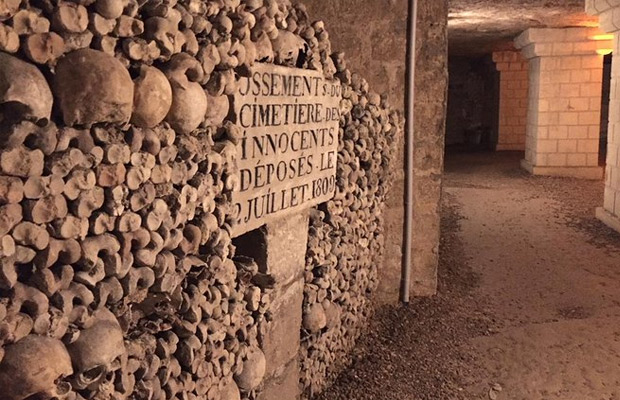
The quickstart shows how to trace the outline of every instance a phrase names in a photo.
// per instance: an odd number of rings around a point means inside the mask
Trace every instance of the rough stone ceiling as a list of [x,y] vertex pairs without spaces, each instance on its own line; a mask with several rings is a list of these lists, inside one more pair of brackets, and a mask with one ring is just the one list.
[[450,55],[469,55],[474,56],[487,54],[495,50],[510,48],[512,39],[528,28],[533,27],[568,27],[597,26],[597,18],[585,14],[585,0],[450,0],[449,29]]

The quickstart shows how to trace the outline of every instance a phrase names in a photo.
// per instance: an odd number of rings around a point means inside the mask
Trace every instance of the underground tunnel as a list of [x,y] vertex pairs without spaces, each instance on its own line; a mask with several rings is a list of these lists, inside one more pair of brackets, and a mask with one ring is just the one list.
[[101,0],[0,0],[0,400],[326,400],[619,399],[620,271],[620,98],[617,60],[620,2],[613,0]]

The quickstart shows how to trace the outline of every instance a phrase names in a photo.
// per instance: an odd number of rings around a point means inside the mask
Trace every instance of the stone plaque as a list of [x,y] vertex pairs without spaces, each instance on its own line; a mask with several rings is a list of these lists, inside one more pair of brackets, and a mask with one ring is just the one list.
[[239,212],[240,221],[234,232],[234,236],[239,236],[277,218],[281,218],[330,200],[335,195],[335,182],[340,114],[341,86],[339,82],[326,80],[320,72],[256,63],[251,72],[250,77],[241,79],[239,91],[234,97],[234,110],[238,126],[242,129],[242,136],[237,147],[237,156],[241,183],[233,195],[233,200]]

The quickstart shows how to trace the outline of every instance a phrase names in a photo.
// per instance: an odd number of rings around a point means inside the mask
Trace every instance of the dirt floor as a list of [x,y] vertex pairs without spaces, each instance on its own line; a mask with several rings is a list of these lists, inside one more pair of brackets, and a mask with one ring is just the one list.
[[353,367],[345,372],[321,400],[450,400],[496,399],[518,400],[620,400],[620,235],[604,226],[594,218],[594,209],[602,204],[603,183],[562,178],[531,177],[519,169],[520,153],[470,153],[447,156],[445,175],[439,295],[431,299],[418,299],[407,307],[384,307],[378,311],[370,334],[363,339],[356,352]]

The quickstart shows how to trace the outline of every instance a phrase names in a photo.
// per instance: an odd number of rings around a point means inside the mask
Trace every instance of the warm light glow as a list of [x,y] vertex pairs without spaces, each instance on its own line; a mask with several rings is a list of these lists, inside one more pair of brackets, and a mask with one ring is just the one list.
[[597,54],[602,55],[608,55],[612,53],[614,51],[611,49],[598,49],[597,52]]
[[598,34],[600,35],[595,35],[588,38],[588,39],[596,41],[612,40],[614,39],[614,35],[612,34]]

